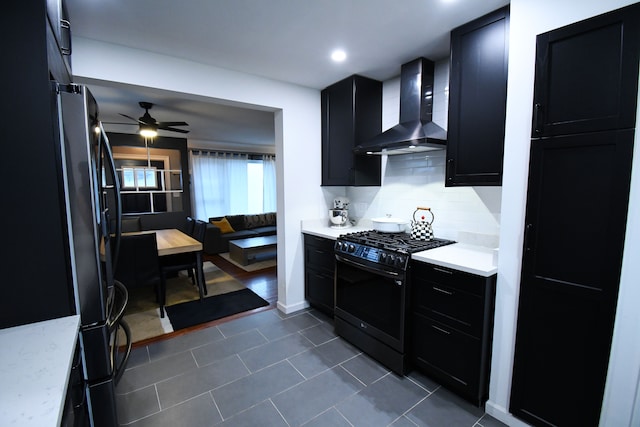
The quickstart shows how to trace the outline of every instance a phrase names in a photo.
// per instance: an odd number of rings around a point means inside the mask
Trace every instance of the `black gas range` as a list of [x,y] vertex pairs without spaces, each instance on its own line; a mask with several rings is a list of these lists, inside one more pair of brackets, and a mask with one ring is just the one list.
[[382,266],[402,269],[406,270],[410,259],[410,254],[455,243],[455,241],[435,238],[430,240],[412,240],[409,233],[390,233],[371,230],[344,234],[338,237],[334,246],[336,254],[364,261],[373,268],[377,264]]
[[345,234],[338,237],[334,247],[336,261],[335,284],[335,332],[395,372],[402,375],[406,373],[409,365],[406,347],[407,314],[410,304],[411,287],[410,260],[412,253],[423,251],[454,243],[454,241],[442,239],[434,239],[426,241],[411,239],[409,233],[385,233],[372,230]]

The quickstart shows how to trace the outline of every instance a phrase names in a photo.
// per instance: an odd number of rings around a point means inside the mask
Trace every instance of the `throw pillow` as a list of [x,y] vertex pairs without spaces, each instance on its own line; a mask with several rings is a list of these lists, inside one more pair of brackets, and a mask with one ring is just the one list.
[[225,216],[219,221],[212,221],[213,226],[214,225],[220,229],[222,234],[230,233],[235,231]]

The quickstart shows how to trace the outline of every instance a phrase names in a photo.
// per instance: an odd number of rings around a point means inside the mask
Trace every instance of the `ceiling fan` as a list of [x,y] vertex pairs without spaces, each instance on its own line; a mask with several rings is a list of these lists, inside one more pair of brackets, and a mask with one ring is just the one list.
[[[141,108],[145,109],[145,112],[143,116],[136,119],[127,115],[120,113],[120,115],[131,120],[139,125],[139,133],[143,136],[152,137],[156,136],[158,130],[163,130],[182,133],[187,133],[190,131],[173,127],[175,126],[188,126],[188,123],[183,121],[167,122],[159,122],[149,114],[149,110],[153,107],[153,104],[149,102],[141,102],[139,104]],[[133,123],[111,123],[114,124],[135,124]]]

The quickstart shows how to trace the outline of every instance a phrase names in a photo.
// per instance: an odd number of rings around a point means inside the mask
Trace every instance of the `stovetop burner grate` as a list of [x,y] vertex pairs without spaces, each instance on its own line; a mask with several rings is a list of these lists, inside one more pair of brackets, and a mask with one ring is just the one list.
[[368,230],[357,232],[344,234],[339,237],[340,240],[346,241],[388,250],[412,253],[434,248],[454,243],[454,241],[434,238],[434,239],[427,241],[411,239],[410,233],[387,233],[374,230]]

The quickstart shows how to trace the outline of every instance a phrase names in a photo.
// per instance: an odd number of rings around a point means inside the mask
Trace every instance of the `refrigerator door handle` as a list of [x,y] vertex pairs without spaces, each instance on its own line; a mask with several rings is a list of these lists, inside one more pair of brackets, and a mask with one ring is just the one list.
[[[99,130],[99,156],[100,162],[106,161],[107,165],[100,164],[100,169],[108,170],[109,177],[113,183],[111,187],[103,187],[103,190],[108,188],[113,190],[113,195],[115,215],[115,225],[113,251],[108,251],[105,245],[105,253],[113,254],[111,262],[111,268],[107,269],[107,283],[110,288],[113,284],[114,278],[113,276],[117,267],[117,262],[119,254],[121,235],[122,207],[120,182],[116,170],[115,162],[112,150],[107,136],[102,125],[102,123],[98,122]],[[105,242],[111,237],[110,222],[110,211],[107,207],[105,210],[105,227],[108,231],[104,233]]]
[[[113,303],[118,305],[113,308],[114,316],[108,320],[108,324],[109,330],[112,335],[112,340],[110,354],[111,364],[113,368],[113,376],[116,386],[125,370],[132,347],[132,339],[130,329],[128,325],[123,319],[124,313],[128,300],[128,292],[125,286],[120,282],[116,280],[114,283],[114,288],[116,296]],[[118,354],[120,346],[118,332],[120,328],[124,333],[125,339],[123,355],[118,359]]]

